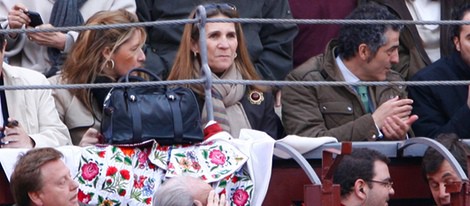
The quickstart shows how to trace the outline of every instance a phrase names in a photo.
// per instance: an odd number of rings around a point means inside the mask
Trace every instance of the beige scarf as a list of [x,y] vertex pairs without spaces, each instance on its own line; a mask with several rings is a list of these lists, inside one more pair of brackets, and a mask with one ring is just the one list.
[[[246,128],[251,129],[251,126],[244,110],[243,105],[239,102],[245,95],[246,86],[241,84],[213,84],[212,91],[212,97],[214,112],[214,120],[220,124],[222,129],[230,133],[234,138],[238,138],[241,129]],[[243,79],[241,74],[234,63],[220,78],[212,72],[212,78],[218,80],[220,79],[241,80]],[[207,115],[206,106],[204,105],[202,117],[203,124],[207,124]]]

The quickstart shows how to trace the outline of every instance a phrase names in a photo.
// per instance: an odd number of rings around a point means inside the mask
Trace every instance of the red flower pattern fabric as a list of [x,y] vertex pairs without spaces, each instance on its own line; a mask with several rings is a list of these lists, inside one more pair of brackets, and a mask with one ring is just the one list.
[[79,200],[84,203],[95,205],[151,205],[153,193],[162,183],[164,179],[183,174],[198,177],[215,186],[217,192],[227,194],[233,206],[250,205],[250,201],[253,191],[253,183],[249,175],[244,171],[243,166],[248,158],[235,147],[225,140],[210,140],[197,145],[185,146],[180,145],[170,146],[160,146],[155,142],[147,147],[94,146],[88,147],[82,154],[79,175]]

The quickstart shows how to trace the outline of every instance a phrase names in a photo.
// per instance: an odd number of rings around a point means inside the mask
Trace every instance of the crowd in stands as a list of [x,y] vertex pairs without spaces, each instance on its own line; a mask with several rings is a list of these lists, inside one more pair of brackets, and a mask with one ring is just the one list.
[[[7,86],[62,84],[115,83],[131,69],[144,67],[166,80],[182,80],[202,78],[202,63],[201,48],[205,47],[212,80],[269,80],[347,82],[346,86],[314,86],[292,85],[282,87],[238,84],[214,84],[211,90],[215,121],[233,137],[238,138],[242,129],[252,129],[265,132],[275,140],[291,134],[310,138],[331,136],[340,141],[374,141],[403,140],[417,136],[436,138],[455,155],[470,154],[459,138],[470,138],[470,121],[466,121],[470,113],[470,85],[405,86],[394,84],[383,86],[365,86],[360,84],[372,81],[449,81],[470,79],[470,25],[361,24],[327,25],[280,23],[267,24],[262,23],[213,22],[205,25],[206,36],[201,36],[197,24],[172,24],[147,27],[115,28],[83,31],[12,33],[0,36],[0,84]],[[106,25],[180,19],[196,19],[196,5],[204,5],[208,18],[327,19],[393,20],[470,20],[470,2],[462,0],[380,0],[316,1],[294,0],[250,0],[214,2],[188,0],[176,2],[161,0],[116,0],[102,1],[92,0],[22,1],[0,0],[0,24],[3,30],[32,28],[30,11],[39,13],[44,23],[34,27],[43,29],[79,25]],[[56,195],[66,206],[79,204],[74,195],[78,185],[67,175],[68,169],[59,160],[63,155],[48,147],[72,145],[85,147],[103,143],[100,126],[103,104],[111,88],[90,89],[16,90],[0,90],[0,123],[3,127],[0,148],[35,148],[20,158],[11,182],[17,205],[55,205],[48,202],[55,190],[62,190],[63,194]],[[394,191],[385,156],[374,150],[356,150],[340,164],[334,178],[341,187],[342,205],[384,205]],[[187,177],[168,180],[155,195],[154,205],[227,205],[225,194],[218,196],[205,182]],[[423,170],[437,205],[446,205],[450,200],[444,184],[447,180],[439,176],[447,171],[456,177],[452,168],[431,149],[426,152],[423,161]],[[203,84],[184,85],[196,93],[204,126],[209,121]],[[55,170],[50,175],[57,182],[41,180],[44,170]],[[196,194],[183,185],[184,181],[202,189]],[[282,105],[282,115],[276,114],[275,108]],[[200,38],[205,38],[206,45],[200,45]],[[455,146],[461,151],[454,154]],[[183,195],[173,197],[172,193]]]

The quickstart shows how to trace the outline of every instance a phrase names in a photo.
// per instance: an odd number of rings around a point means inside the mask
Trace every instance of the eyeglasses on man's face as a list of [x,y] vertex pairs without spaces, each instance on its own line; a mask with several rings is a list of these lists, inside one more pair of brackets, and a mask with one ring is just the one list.
[[380,181],[376,180],[369,180],[369,182],[377,183],[380,184],[385,187],[389,189],[392,188],[393,184],[393,181],[391,180]]

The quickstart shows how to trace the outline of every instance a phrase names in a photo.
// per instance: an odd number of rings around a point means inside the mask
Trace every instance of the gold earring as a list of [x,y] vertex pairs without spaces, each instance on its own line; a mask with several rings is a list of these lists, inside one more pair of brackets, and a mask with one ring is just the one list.
[[109,61],[111,64],[111,66],[109,67],[112,71],[114,69],[115,65],[115,63],[113,59],[109,59],[111,60],[107,60],[106,64],[107,66]]

